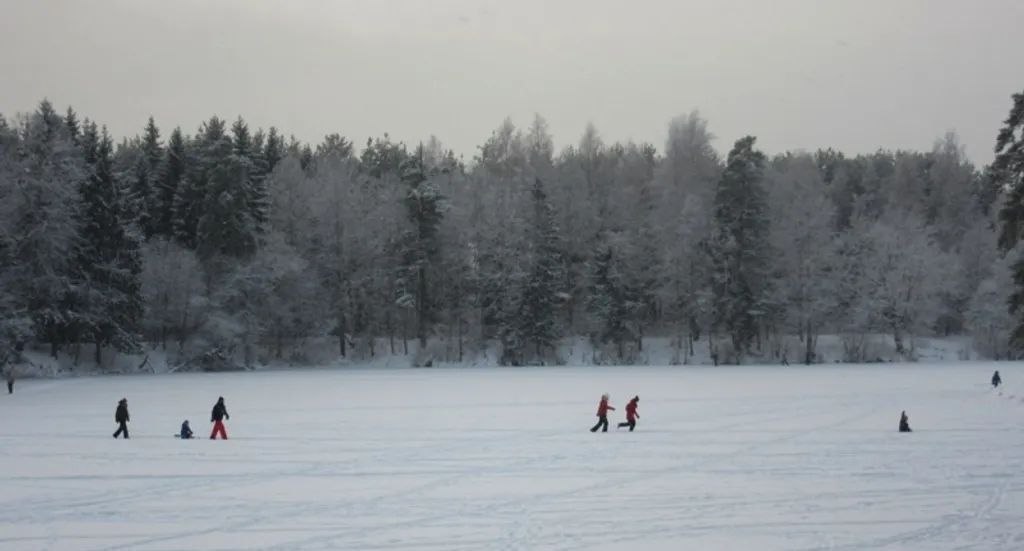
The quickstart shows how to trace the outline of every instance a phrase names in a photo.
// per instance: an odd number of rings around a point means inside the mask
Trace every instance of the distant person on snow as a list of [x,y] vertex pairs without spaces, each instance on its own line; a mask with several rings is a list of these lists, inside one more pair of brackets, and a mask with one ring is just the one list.
[[225,419],[230,420],[230,416],[227,412],[223,397],[219,397],[211,413],[211,420],[214,424],[213,430],[209,439],[216,439],[217,434],[219,433],[223,439],[228,439],[227,434],[223,422]]
[[912,431],[909,425],[909,420],[907,415],[904,410],[901,414],[899,425],[899,432],[912,432]]
[[5,371],[5,376],[8,390],[9,394],[13,394],[13,390],[15,381],[15,376],[13,367],[9,368]]
[[625,409],[627,421],[623,423],[619,423],[616,427],[620,428],[628,426],[630,432],[633,432],[636,424],[636,421],[639,417],[637,410],[639,399],[636,395],[627,405]]
[[124,439],[129,439],[129,434],[127,424],[130,420],[130,417],[126,399],[122,398],[119,402],[115,414],[115,422],[119,424],[119,429],[112,435],[115,439],[122,434]]
[[994,388],[1000,386],[1002,381],[998,370],[996,370],[993,375],[991,381],[992,385]]
[[608,426],[607,414],[609,410],[613,411],[616,409],[608,404],[610,396],[606,393],[602,395],[597,412],[597,416],[599,419],[597,423],[590,431],[595,433],[600,428],[602,428],[602,432],[607,432]]
[[193,439],[193,432],[189,425],[189,421],[185,420],[181,426],[179,437],[182,439]]

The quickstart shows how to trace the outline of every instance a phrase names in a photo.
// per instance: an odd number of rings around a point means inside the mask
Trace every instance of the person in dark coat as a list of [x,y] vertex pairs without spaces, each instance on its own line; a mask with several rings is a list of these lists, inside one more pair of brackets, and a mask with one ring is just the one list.
[[637,410],[639,399],[636,395],[627,405],[625,409],[627,421],[617,425],[618,428],[629,427],[630,432],[634,431],[636,421],[639,417]]
[[223,439],[228,439],[225,427],[223,423],[225,419],[229,420],[230,416],[227,412],[223,397],[219,397],[218,401],[213,408],[211,415],[211,420],[214,424],[213,430],[209,439],[216,439],[217,434],[220,434]]
[[608,426],[607,413],[616,409],[608,404],[610,397],[607,393],[602,395],[597,412],[597,415],[599,419],[597,423],[590,431],[595,433],[600,428],[602,428],[602,432],[607,432]]
[[119,402],[115,414],[115,422],[119,424],[119,429],[112,435],[115,439],[122,434],[124,439],[129,439],[129,434],[127,424],[130,420],[130,417],[126,399],[122,398]]
[[185,420],[181,426],[179,437],[182,439],[193,439],[193,432],[189,425],[189,421]]
[[909,420],[907,415],[904,410],[901,414],[899,425],[899,432],[912,432],[912,431],[909,425]]
[[993,375],[991,381],[993,387],[996,387],[1000,386],[1001,382],[1001,378],[998,370],[996,370]]
[[13,394],[13,391],[15,380],[14,368],[8,368],[5,372],[6,383],[8,388],[9,394]]

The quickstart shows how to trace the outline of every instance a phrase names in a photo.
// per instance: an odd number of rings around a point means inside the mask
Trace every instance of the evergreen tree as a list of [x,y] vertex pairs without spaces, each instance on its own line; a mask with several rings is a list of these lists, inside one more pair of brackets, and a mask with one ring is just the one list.
[[73,144],[77,145],[80,133],[80,128],[77,115],[73,108],[69,106],[64,119],[68,137]]
[[748,136],[737,141],[730,154],[715,195],[715,216],[711,250],[713,265],[713,289],[715,313],[715,325],[729,333],[737,355],[748,352],[769,309],[768,299],[770,287],[768,265],[770,250],[768,239],[767,199],[761,184],[765,160],[763,153],[754,149],[755,137]]
[[[86,145],[86,159],[91,168],[89,177],[79,189],[83,208],[80,214],[79,229],[82,245],[78,251],[75,268],[77,283],[75,302],[80,308],[76,323],[77,335],[89,337],[95,345],[95,360],[98,366],[102,361],[102,346],[112,346],[120,352],[135,352],[138,348],[137,336],[143,311],[140,276],[141,270],[141,254],[139,238],[132,232],[131,214],[125,191],[114,178],[112,163],[112,142],[104,127],[95,148],[91,142]],[[95,132],[95,125],[91,125],[90,138]]]
[[[995,148],[996,158],[992,166],[992,175],[1008,193],[999,216],[1002,226],[999,242],[1001,248],[1006,251],[1014,248],[1024,235],[1024,91],[1013,95],[1013,105],[1009,114],[998,134]],[[1016,290],[1011,296],[1009,306],[1010,312],[1016,316],[1016,327],[1013,334],[1013,344],[1017,350],[1024,349],[1024,260],[1019,260],[1013,265],[1014,279]]]
[[73,314],[68,298],[71,292],[71,260],[80,244],[74,223],[79,204],[76,197],[76,187],[86,175],[80,152],[71,140],[65,121],[55,111],[49,101],[43,99],[37,111],[26,119],[20,132],[0,132],[3,143],[0,161],[0,261],[0,298],[4,308],[0,313],[0,323],[11,345],[22,345],[29,328],[41,342],[49,342],[54,356],[69,339],[69,328]]
[[235,123],[233,139],[223,133],[223,124],[215,117],[210,123],[202,143],[199,179],[203,184],[204,192],[196,227],[196,249],[201,259],[208,261],[220,256],[242,258],[249,256],[257,250],[260,223],[254,216],[254,201],[248,131],[241,119]]
[[436,305],[431,301],[429,281],[430,271],[439,251],[437,236],[439,227],[443,218],[442,205],[444,198],[427,176],[423,162],[423,152],[421,146],[414,155],[408,157],[401,165],[401,181],[407,187],[404,202],[407,218],[412,227],[403,236],[403,258],[399,279],[399,303],[415,310],[417,321],[417,335],[421,349],[425,348],[428,334],[436,316]]
[[618,361],[625,360],[625,344],[635,338],[636,334],[630,327],[630,320],[637,310],[638,303],[635,299],[635,293],[624,276],[619,239],[622,237],[609,232],[602,232],[597,249],[588,264],[589,280],[586,303],[587,309],[598,326],[597,341],[603,344],[614,343]]
[[262,146],[257,147],[245,121],[240,116],[232,126],[232,141],[234,161],[238,166],[238,178],[240,178],[250,218],[253,224],[252,231],[259,235],[264,232],[268,217],[269,201],[266,185],[266,171],[262,169]]
[[545,351],[553,348],[559,337],[557,314],[562,292],[561,286],[564,281],[563,259],[560,249],[560,241],[552,207],[549,202],[542,181],[537,177],[531,193],[533,204],[532,220],[528,228],[529,238],[529,250],[526,256],[529,268],[520,299],[515,328],[516,335],[507,342],[522,344],[522,349],[511,348],[502,353],[507,362],[516,365],[521,363],[526,355],[533,355],[536,361],[543,361]]
[[232,150],[232,144],[227,135],[224,121],[215,116],[202,125],[193,143],[186,167],[185,177],[176,191],[174,202],[174,234],[179,243],[191,250],[198,250],[200,244],[199,233],[199,223],[206,215],[206,208],[212,171],[227,169],[224,165]]
[[409,155],[404,144],[392,142],[389,136],[385,134],[383,139],[368,139],[366,146],[360,157],[360,161],[363,171],[375,178],[381,178],[388,174],[395,174],[400,173],[401,169]]
[[160,214],[159,187],[162,181],[161,172],[164,153],[160,140],[159,131],[152,116],[148,120],[141,142],[139,154],[136,160],[135,172],[129,199],[129,208],[139,227],[147,238],[156,234]]
[[266,169],[268,173],[273,171],[277,165],[285,156],[285,144],[283,138],[275,127],[271,127],[267,135],[263,151],[263,158],[266,165]]
[[350,141],[336,133],[332,133],[325,136],[324,140],[317,146],[315,154],[317,158],[321,158],[332,155],[336,156],[343,159],[352,155],[353,151],[353,145]]
[[151,217],[153,235],[170,238],[174,236],[175,216],[175,197],[184,180],[188,161],[187,157],[186,142],[179,127],[172,130],[161,164],[163,169],[157,182],[153,200],[153,207]]

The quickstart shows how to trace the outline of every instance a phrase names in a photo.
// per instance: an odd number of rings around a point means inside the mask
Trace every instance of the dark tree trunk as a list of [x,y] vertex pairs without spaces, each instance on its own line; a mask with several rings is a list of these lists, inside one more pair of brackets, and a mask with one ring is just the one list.
[[806,346],[805,353],[805,365],[812,365],[814,353],[813,347],[812,328],[812,324],[810,320],[808,320],[806,325],[805,346]]
[[422,266],[418,270],[418,287],[417,314],[417,336],[421,350],[426,350],[429,319],[428,308],[427,283],[426,270]]
[[347,327],[344,313],[339,310],[337,317],[337,322],[339,342],[339,353],[342,358],[347,357],[347,346],[346,339]]

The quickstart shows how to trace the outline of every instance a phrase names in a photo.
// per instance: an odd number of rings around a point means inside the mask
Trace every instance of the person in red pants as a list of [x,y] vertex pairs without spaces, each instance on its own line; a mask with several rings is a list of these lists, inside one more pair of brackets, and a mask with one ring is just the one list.
[[214,424],[210,439],[216,439],[217,434],[220,434],[223,439],[228,439],[225,427],[223,423],[225,419],[229,420],[230,416],[227,412],[223,397],[219,397],[218,401],[213,408],[211,415],[211,420]]
[[627,421],[623,423],[618,423],[617,428],[629,427],[630,433],[635,429],[636,421],[639,417],[637,410],[639,399],[636,395],[627,405],[625,409]]

